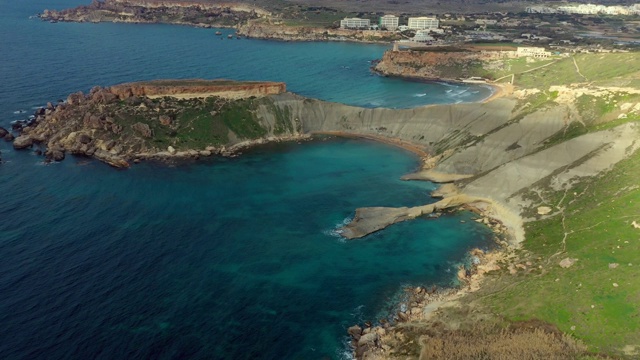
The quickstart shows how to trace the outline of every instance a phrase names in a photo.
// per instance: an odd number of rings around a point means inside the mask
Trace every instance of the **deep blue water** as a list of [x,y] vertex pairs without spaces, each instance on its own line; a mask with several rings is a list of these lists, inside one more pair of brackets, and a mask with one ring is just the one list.
[[[433,184],[399,181],[399,177],[419,166],[416,157],[399,149],[364,141],[335,139],[326,141],[272,145],[256,149],[237,159],[214,159],[173,167],[147,163],[120,172],[93,160],[69,158],[62,163],[46,166],[31,152],[16,152],[1,140],[0,197],[0,359],[310,359],[342,357],[346,349],[346,328],[355,323],[385,317],[404,285],[451,283],[455,266],[472,246],[488,246],[490,234],[465,213],[399,224],[360,240],[345,243],[333,231],[353,214],[355,208],[365,206],[409,206],[427,203]],[[49,24],[27,18],[42,9],[71,7],[79,1],[0,2],[0,127],[26,114],[13,114],[94,86],[151,78],[225,77],[287,81],[290,90],[310,96],[353,104],[409,107],[436,101],[459,101],[479,88],[449,87],[463,94],[455,98],[438,86],[370,76],[367,61],[379,57],[385,47],[337,43],[287,43],[246,40],[218,40],[210,30],[154,25],[95,24]]]

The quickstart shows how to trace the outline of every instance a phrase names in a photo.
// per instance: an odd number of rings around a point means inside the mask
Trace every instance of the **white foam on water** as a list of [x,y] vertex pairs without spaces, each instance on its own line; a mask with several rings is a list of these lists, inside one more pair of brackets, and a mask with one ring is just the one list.
[[324,230],[323,233],[324,234],[328,236],[340,239],[341,242],[346,242],[346,240],[342,236],[343,230],[341,230],[344,226],[348,225],[353,219],[352,217],[346,217],[340,222],[334,225],[335,226],[331,229]]
[[412,96],[417,97],[423,97],[427,95],[427,93],[418,93],[420,94],[415,94]]

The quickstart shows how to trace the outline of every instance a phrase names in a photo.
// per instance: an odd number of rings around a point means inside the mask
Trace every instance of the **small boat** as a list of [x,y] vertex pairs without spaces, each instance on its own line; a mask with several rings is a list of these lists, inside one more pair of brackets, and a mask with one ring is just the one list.
[[227,37],[228,39],[232,39],[233,38],[233,34],[229,34]]
[[217,36],[222,35],[222,32],[221,31],[217,31],[216,30],[215,35],[219,35]]

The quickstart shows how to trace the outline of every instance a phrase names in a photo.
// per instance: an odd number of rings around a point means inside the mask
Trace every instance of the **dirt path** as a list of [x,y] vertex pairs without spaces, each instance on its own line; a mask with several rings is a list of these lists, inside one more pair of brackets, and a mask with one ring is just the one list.
[[[494,83],[510,76],[512,77],[511,82],[511,84],[514,84],[515,80],[515,75],[519,75],[534,71],[551,65],[559,61],[557,60],[551,62],[538,67],[533,68],[516,74],[516,73],[509,74],[494,80]],[[577,65],[576,63],[576,67],[577,69]],[[575,63],[575,58],[574,61]]]
[[581,73],[578,65],[576,61],[574,56],[572,56],[572,59],[577,72],[585,81],[588,81],[587,77],[586,77]]

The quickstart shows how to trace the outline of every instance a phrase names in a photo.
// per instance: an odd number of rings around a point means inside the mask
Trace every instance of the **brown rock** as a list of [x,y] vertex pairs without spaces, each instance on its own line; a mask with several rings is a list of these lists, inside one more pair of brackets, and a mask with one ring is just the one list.
[[103,124],[102,120],[98,116],[88,113],[84,115],[83,122],[86,128],[87,127],[88,127],[92,129],[99,129],[103,128]]
[[[67,103],[70,105],[76,105],[82,103],[84,100],[84,95],[82,92],[79,92],[71,94],[67,97]],[[49,109],[49,106],[46,107]]]
[[406,313],[402,312],[398,312],[397,315],[399,321],[402,322],[407,322],[409,320],[409,316]]
[[78,139],[76,140],[82,144],[89,144],[92,140],[92,139],[89,135],[85,134],[79,134],[76,139]]
[[159,121],[162,125],[167,126],[171,125],[172,123],[172,118],[167,115],[160,115],[159,117]]
[[0,138],[3,138],[4,137],[9,133],[5,128],[1,127],[0,128]]
[[358,340],[359,340],[362,334],[362,328],[357,325],[353,325],[355,326],[349,327],[347,331],[352,338],[357,341]]
[[149,125],[142,123],[139,122],[133,125],[132,124],[132,129],[138,133],[142,136],[147,138],[151,138],[153,135],[153,133],[149,126]]
[[14,149],[24,149],[32,146],[33,144],[33,140],[30,136],[26,135],[23,135],[18,137],[14,139],[13,145]]
[[61,161],[65,159],[65,154],[64,150],[60,149],[50,149],[45,153],[45,157],[49,160],[57,161]]
[[5,141],[9,142],[14,140],[15,137],[11,133],[7,133],[4,137]]

